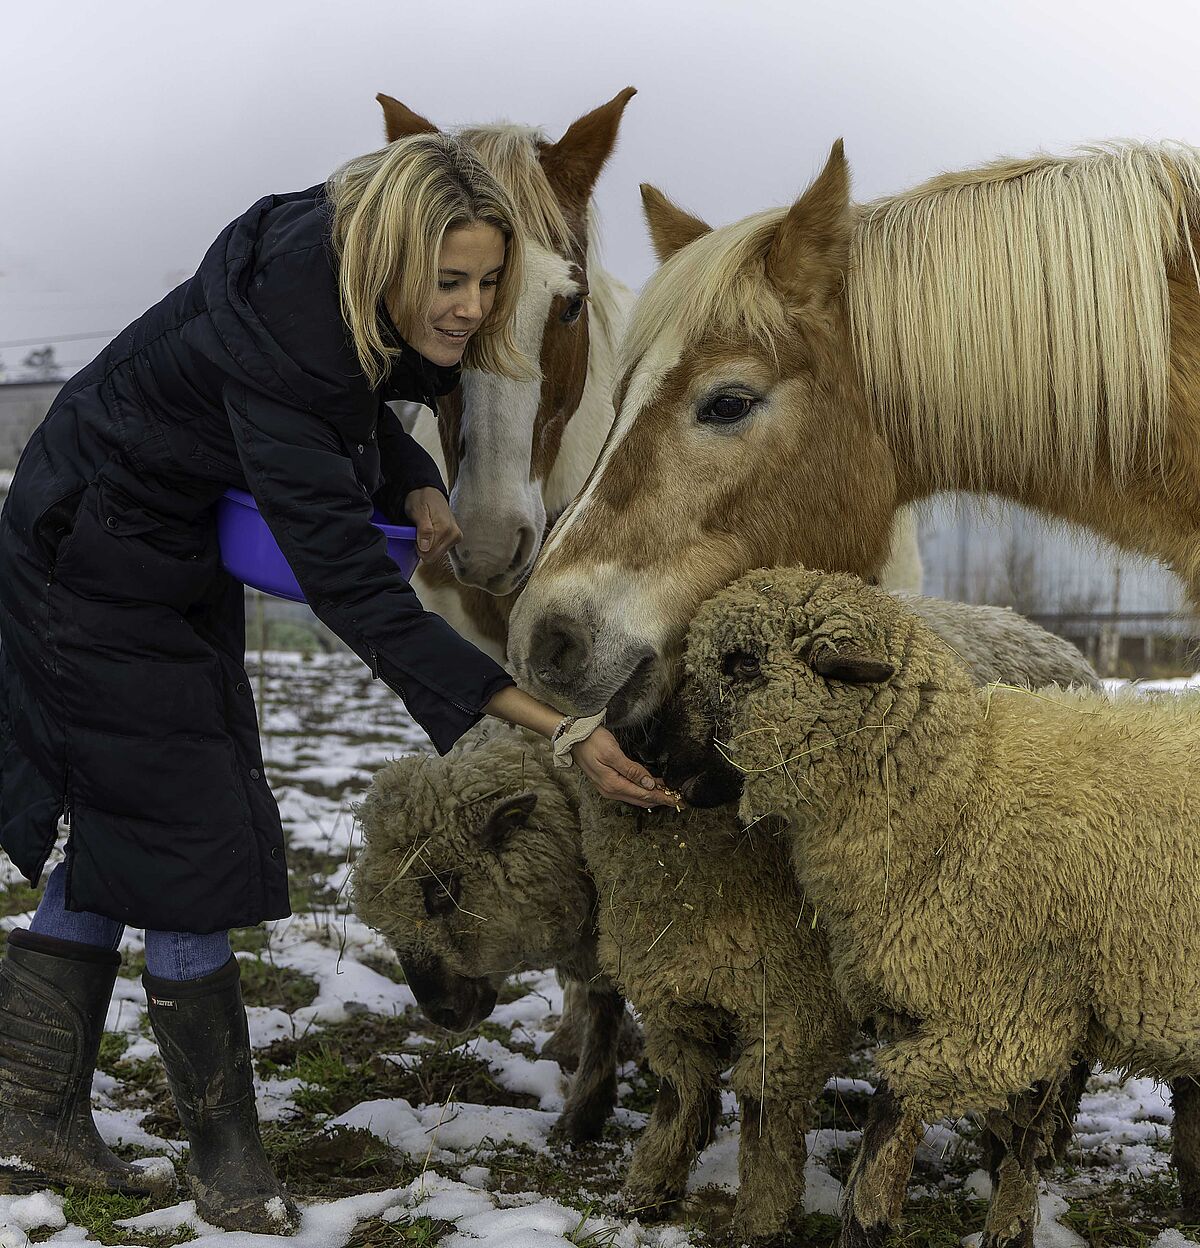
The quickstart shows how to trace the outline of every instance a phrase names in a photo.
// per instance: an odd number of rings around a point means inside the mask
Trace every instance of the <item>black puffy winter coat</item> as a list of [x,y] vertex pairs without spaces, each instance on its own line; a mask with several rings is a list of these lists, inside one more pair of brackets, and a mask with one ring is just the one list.
[[401,428],[385,399],[431,401],[457,380],[408,348],[381,388],[368,387],[340,312],[328,206],[320,187],[260,201],[221,233],[195,275],[131,325],[65,387],[23,451],[0,521],[0,842],[27,879],[37,880],[53,845],[60,815],[69,820],[67,904],[143,928],[208,932],[289,914],[281,821],[265,777],[244,653],[243,590],[220,566],[213,503],[231,486],[249,489],[291,564],[313,610],[398,694],[441,752],[449,748],[511,677],[437,617],[423,610],[370,521],[374,505],[400,520],[404,496],[417,486],[443,486],[433,461]]

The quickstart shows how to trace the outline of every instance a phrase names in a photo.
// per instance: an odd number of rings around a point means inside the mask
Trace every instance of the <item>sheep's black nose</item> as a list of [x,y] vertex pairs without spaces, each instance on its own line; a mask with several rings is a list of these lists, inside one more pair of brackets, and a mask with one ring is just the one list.
[[591,656],[591,637],[577,621],[559,615],[549,617],[539,625],[530,648],[530,666],[536,678],[546,689],[556,692],[563,692],[576,686],[585,672]]

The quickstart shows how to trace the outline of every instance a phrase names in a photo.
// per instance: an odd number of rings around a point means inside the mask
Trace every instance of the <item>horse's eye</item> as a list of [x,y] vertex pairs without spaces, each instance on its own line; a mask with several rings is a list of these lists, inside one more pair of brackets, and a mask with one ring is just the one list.
[[559,317],[564,324],[570,324],[575,322],[580,316],[584,307],[585,301],[583,296],[577,295],[569,301]]
[[747,396],[734,394],[722,394],[711,399],[700,409],[699,418],[701,422],[720,424],[732,424],[744,418],[754,406],[754,400]]
[[431,918],[445,915],[458,908],[458,904],[461,888],[461,878],[456,872],[450,872],[440,876],[434,875],[421,879],[425,912]]
[[722,666],[724,673],[728,678],[743,679],[750,679],[758,676],[761,672],[761,664],[758,657],[745,651],[733,651],[725,655]]

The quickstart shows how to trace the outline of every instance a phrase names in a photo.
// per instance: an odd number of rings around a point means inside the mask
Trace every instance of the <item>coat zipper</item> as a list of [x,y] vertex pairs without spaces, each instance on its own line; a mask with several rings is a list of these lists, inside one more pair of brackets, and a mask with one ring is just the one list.
[[[403,696],[399,690],[382,676],[380,672],[377,652],[373,647],[367,646],[370,657],[370,663],[373,679],[380,680],[398,696]],[[468,715],[473,715],[478,713],[451,698],[445,698],[449,703],[462,713]]]

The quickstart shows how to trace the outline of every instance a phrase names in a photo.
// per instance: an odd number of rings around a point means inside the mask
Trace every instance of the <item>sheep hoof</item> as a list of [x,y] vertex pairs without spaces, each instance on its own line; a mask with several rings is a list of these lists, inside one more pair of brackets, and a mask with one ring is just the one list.
[[594,1142],[602,1137],[604,1126],[611,1110],[610,1105],[599,1107],[585,1107],[575,1110],[569,1107],[564,1110],[551,1130],[550,1138],[553,1143],[573,1145]]
[[659,1190],[653,1191],[640,1188],[631,1189],[627,1186],[621,1193],[619,1204],[621,1212],[626,1216],[635,1217],[644,1224],[664,1220],[670,1217],[680,1197]]

